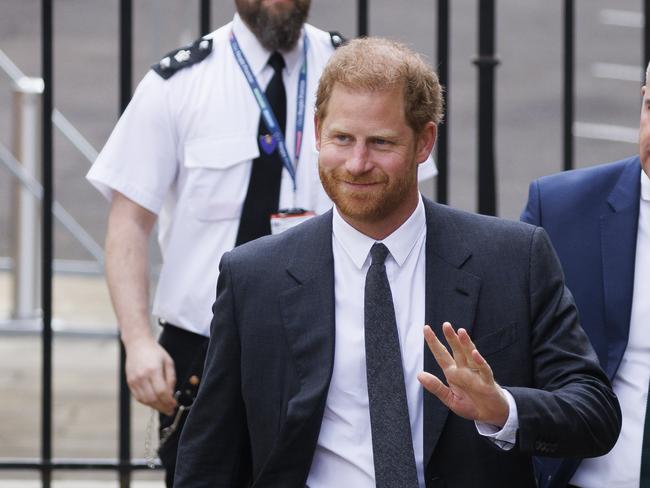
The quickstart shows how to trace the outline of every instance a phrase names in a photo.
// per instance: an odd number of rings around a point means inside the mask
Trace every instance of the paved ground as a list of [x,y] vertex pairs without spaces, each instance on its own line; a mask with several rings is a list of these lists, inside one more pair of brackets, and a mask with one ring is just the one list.
[[[497,4],[499,67],[497,73],[497,150],[499,215],[516,218],[525,200],[529,180],[561,169],[562,72],[562,2],[501,0]],[[576,160],[578,167],[621,158],[634,153],[635,128],[638,124],[641,35],[638,1],[624,0],[613,2],[595,0],[577,3]],[[103,145],[117,117],[117,18],[118,0],[67,0],[55,2],[55,105],[96,149]],[[58,337],[55,341],[54,456],[59,457],[113,458],[117,450],[117,340]],[[476,205],[476,70],[472,62],[476,54],[477,1],[452,2],[451,77],[448,115],[451,137],[450,160],[450,204],[473,211]],[[0,335],[0,458],[39,456],[40,346],[38,335]],[[199,1],[139,0],[135,5],[134,80],[138,80],[159,55],[196,37]],[[83,178],[89,164],[58,132],[55,137],[55,196],[99,243],[103,241],[107,205]],[[102,277],[57,276],[55,287],[55,314],[58,326],[91,331],[115,329]],[[400,39],[435,61],[435,4],[429,0],[409,0],[398,10],[391,0],[371,0],[370,33]],[[38,75],[40,69],[39,0],[2,0],[0,8],[0,47],[27,75]],[[349,0],[312,0],[311,23],[352,37],[356,32],[354,3]],[[0,258],[9,256],[12,231],[11,176],[0,163]],[[11,83],[0,71],[0,143],[10,146],[13,132],[11,120]],[[61,259],[88,260],[90,255],[59,225],[56,231],[55,256]],[[150,412],[134,404],[133,419],[133,454],[144,457],[144,433]],[[115,486],[114,475],[61,473],[56,475],[70,481],[83,476],[107,480],[102,484],[80,481],[55,484],[56,488],[102,487]],[[9,318],[11,298],[8,273],[0,272],[0,323]],[[221,25],[233,15],[232,1],[214,2],[212,25]],[[11,478],[25,478],[28,474],[0,472],[0,487],[38,487],[38,482],[11,482]],[[132,485],[138,488],[161,486],[159,473],[153,473],[154,484]]]
[[[117,451],[117,426],[118,350],[116,338],[75,338],[55,334],[54,346],[53,455],[57,458],[115,458]],[[41,344],[39,336],[32,334],[9,335],[0,333],[0,389],[3,393],[0,410],[0,458],[38,458],[40,454],[40,430]],[[116,331],[103,277],[58,276],[55,281],[54,302],[55,328],[62,331],[83,331],[100,333]],[[135,458],[145,458],[145,429],[151,417],[151,411],[134,402],[132,410],[132,451]],[[10,277],[8,273],[0,273],[0,317],[7,317],[10,310]],[[11,473],[0,471],[0,487],[28,488],[37,485],[6,481],[13,478],[34,477],[34,473]],[[114,474],[80,473],[65,472],[55,475],[67,479],[83,478],[115,479]],[[55,488],[96,487],[85,483],[59,485]],[[158,484],[137,485],[133,488],[162,487]],[[152,473],[147,478],[161,479],[160,473]],[[113,484],[95,485],[102,488],[117,485]]]

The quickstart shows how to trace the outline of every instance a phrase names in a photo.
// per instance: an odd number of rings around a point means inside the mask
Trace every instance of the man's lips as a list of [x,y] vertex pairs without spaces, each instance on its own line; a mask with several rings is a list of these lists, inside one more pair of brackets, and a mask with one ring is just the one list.
[[370,186],[382,184],[385,182],[380,180],[375,181],[355,180],[350,180],[338,179],[339,182],[345,184],[353,186]]

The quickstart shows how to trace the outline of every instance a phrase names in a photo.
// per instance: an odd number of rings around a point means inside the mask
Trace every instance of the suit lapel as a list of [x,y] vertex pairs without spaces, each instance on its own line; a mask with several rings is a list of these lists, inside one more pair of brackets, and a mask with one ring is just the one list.
[[640,192],[640,160],[635,158],[625,165],[615,186],[607,199],[608,207],[601,217],[601,243],[603,270],[604,311],[608,346],[607,374],[612,379],[619,365],[628,341],[633,288]]
[[293,254],[293,260],[287,268],[287,272],[295,282],[295,286],[283,291],[280,296],[281,312],[287,343],[300,380],[299,390],[289,400],[281,441],[290,444],[298,440],[299,448],[288,451],[280,448],[280,452],[304,452],[311,459],[313,448],[304,444],[306,437],[315,444],[319,430],[333,366],[334,344],[334,276],[332,249],[332,218],[330,212],[314,219],[312,229],[296,235],[295,247],[287,251]]
[[[455,328],[463,327],[471,334],[475,316],[480,286],[480,278],[461,269],[463,265],[471,256],[471,252],[450,218],[448,211],[444,207],[425,200],[427,228],[426,250],[425,320],[443,342],[442,323],[449,320]],[[424,466],[428,464],[443,429],[449,410],[433,395],[424,391]],[[444,380],[444,376],[425,343],[424,346],[424,369]]]

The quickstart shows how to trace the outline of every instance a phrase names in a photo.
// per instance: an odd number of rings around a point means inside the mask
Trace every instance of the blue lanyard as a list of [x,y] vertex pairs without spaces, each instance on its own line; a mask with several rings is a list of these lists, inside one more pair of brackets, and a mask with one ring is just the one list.
[[292,162],[287,150],[283,133],[266,97],[260,87],[239,45],[232,30],[229,37],[233,53],[246,79],[259,106],[266,126],[273,139],[277,144],[277,149],[284,165],[292,179],[294,193],[297,189],[296,172],[303,138],[305,109],[306,104],[307,58],[308,41],[306,36],[303,37],[303,63],[300,70],[298,84],[296,108],[295,153],[295,166]]

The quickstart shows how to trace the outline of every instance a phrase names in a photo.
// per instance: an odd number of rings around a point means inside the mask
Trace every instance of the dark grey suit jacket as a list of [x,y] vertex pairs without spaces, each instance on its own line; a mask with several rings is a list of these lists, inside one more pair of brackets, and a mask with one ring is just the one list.
[[[520,422],[516,447],[504,452],[478,434],[473,422],[457,417],[429,393],[425,393],[424,418],[424,458],[427,487],[534,486],[531,455],[584,457],[602,454],[612,447],[620,429],[620,412],[616,398],[578,321],[574,303],[564,284],[561,269],[544,231],[529,225],[461,212],[425,200],[427,228],[425,318],[440,338],[442,321],[466,328],[493,369],[496,380],[514,395]],[[226,254],[222,259],[204,379],[181,436],[175,487],[304,487],[317,443],[332,370],[334,352],[334,283],[331,212],[277,236],[260,239]],[[425,369],[441,377],[441,372],[423,341]]]

